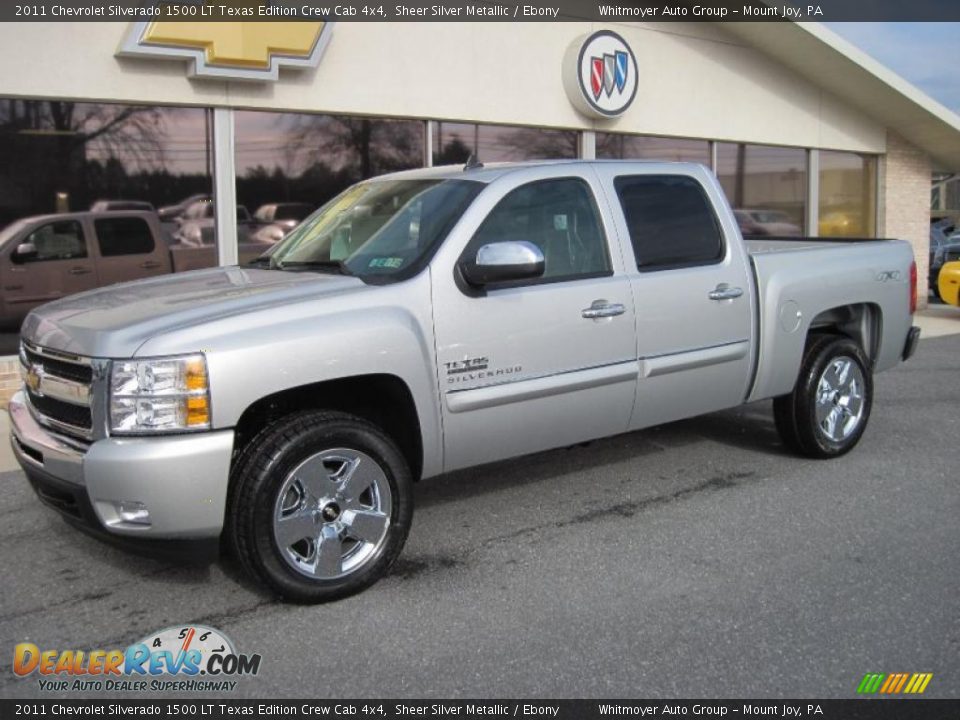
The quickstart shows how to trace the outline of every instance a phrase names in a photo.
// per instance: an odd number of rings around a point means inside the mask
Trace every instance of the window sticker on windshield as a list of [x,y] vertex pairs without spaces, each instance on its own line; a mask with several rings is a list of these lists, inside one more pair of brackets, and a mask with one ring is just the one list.
[[370,260],[369,267],[374,268],[399,268],[403,265],[404,259],[397,257],[382,257],[380,258],[374,258]]
[[553,217],[553,221],[554,229],[558,231],[566,231],[568,227],[568,219],[566,214],[555,214]]

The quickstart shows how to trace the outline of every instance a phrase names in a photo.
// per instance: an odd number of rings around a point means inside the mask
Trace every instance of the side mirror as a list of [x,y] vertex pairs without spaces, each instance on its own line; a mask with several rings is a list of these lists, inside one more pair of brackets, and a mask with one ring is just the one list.
[[464,277],[469,284],[479,286],[494,283],[536,278],[542,276],[545,268],[545,259],[540,249],[532,243],[525,241],[506,241],[484,245],[478,250],[475,260],[462,262],[461,269]]
[[31,242],[23,242],[18,245],[11,258],[16,263],[23,263],[34,259],[37,257],[38,253],[36,246]]

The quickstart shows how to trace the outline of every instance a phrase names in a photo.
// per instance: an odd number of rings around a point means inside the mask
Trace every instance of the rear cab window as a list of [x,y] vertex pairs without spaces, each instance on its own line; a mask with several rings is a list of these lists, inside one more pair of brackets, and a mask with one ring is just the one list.
[[713,207],[701,184],[691,177],[678,175],[636,175],[615,177],[614,185],[626,222],[638,269],[645,272],[715,264],[721,262],[725,255],[723,236]]
[[100,255],[104,257],[149,254],[153,252],[155,247],[154,238],[148,223],[143,218],[133,217],[120,217],[116,218],[102,218],[94,221]]

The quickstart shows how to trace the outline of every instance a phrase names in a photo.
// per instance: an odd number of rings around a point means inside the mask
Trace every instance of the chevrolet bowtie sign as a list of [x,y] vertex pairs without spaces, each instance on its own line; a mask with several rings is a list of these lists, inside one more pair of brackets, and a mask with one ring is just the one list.
[[122,42],[117,54],[122,57],[146,57],[190,61],[190,77],[256,81],[276,81],[280,67],[301,68],[315,67],[328,43],[333,24],[327,22],[173,22],[134,22]]

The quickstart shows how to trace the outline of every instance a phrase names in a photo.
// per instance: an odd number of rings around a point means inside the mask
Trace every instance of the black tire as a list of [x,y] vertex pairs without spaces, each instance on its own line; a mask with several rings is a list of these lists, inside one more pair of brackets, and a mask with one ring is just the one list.
[[[287,600],[303,603],[317,603],[344,597],[368,587],[384,575],[402,550],[412,521],[413,503],[411,474],[406,460],[393,441],[376,426],[362,419],[340,412],[308,411],[289,415],[273,423],[251,440],[236,461],[231,476],[231,492],[227,510],[226,539],[229,548],[251,576]],[[317,455],[338,448],[350,449],[364,458],[373,460],[385,478],[378,481],[382,487],[378,493],[389,497],[389,522],[375,545],[359,566],[340,577],[311,577],[294,567],[291,551],[282,549],[274,528],[285,501],[278,496],[287,483],[295,477],[293,471],[309,460],[326,469],[328,461]],[[296,513],[301,516],[312,512],[317,526],[326,525],[323,514],[304,496]],[[313,547],[315,559],[323,542],[320,535]],[[358,548],[364,543],[348,538],[343,544],[355,543]],[[349,511],[336,509],[343,519]],[[330,474],[325,482],[335,483]]]
[[[850,451],[859,442],[868,423],[872,406],[873,384],[869,361],[858,344],[849,338],[832,335],[815,335],[808,341],[796,386],[791,393],[774,399],[774,417],[777,430],[784,444],[795,453],[812,458],[824,459],[837,457]],[[833,437],[817,422],[818,392],[821,379],[830,366],[842,358],[849,358],[856,366],[862,378],[858,388],[862,399],[858,418],[848,434],[838,438]]]

